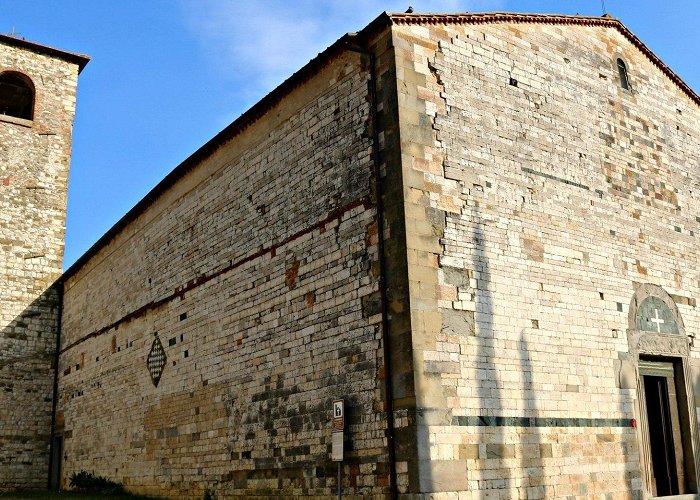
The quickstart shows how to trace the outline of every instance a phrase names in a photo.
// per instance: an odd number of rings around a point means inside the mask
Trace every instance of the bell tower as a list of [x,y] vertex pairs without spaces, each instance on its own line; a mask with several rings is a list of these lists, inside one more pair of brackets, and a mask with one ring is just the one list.
[[60,305],[58,290],[52,285],[62,273],[68,178],[78,75],[88,61],[88,57],[55,49],[10,36],[0,34],[0,491],[45,488],[48,480],[54,380],[54,364]]

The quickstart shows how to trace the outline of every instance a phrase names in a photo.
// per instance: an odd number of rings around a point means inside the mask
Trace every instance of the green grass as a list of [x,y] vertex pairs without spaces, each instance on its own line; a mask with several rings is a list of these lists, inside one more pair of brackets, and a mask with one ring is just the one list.
[[68,491],[52,492],[31,491],[33,492],[0,493],[0,498],[5,499],[13,499],[22,500],[26,499],[41,500],[85,500],[95,498],[106,500],[117,499],[148,500],[152,500],[153,497],[148,497],[125,494],[119,495],[104,495],[93,493],[77,493]]

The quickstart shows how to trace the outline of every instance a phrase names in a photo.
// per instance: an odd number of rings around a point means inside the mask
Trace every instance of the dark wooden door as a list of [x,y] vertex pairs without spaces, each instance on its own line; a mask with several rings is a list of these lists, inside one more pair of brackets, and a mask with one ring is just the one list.
[[679,494],[679,486],[674,437],[671,403],[669,396],[668,378],[659,376],[644,376],[644,385],[648,418],[650,443],[653,473],[656,487],[655,496],[662,496]]

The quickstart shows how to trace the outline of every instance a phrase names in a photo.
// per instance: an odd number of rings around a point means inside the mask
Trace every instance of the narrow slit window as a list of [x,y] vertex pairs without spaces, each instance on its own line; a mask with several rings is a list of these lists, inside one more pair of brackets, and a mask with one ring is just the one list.
[[617,60],[617,64],[620,80],[620,84],[622,88],[627,90],[631,90],[627,69],[627,68],[623,60],[618,58]]
[[12,71],[0,73],[0,114],[28,120],[33,119],[35,93],[33,84],[29,78],[20,73]]

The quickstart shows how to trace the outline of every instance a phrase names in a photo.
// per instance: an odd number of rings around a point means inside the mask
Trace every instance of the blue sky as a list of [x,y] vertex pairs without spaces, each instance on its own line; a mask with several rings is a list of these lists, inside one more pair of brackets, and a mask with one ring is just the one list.
[[[9,33],[14,29],[27,39],[67,50],[88,54],[92,59],[80,77],[71,169],[64,268],[69,266],[173,168],[273,88],[345,32],[359,30],[383,11],[404,11],[410,3],[417,12],[461,12],[506,11],[598,15],[602,13],[601,0],[405,0],[401,1],[337,0],[0,0],[0,32]],[[700,45],[700,0],[605,0],[607,11],[620,19],[696,91],[700,91],[700,69],[696,63],[696,52]]]

